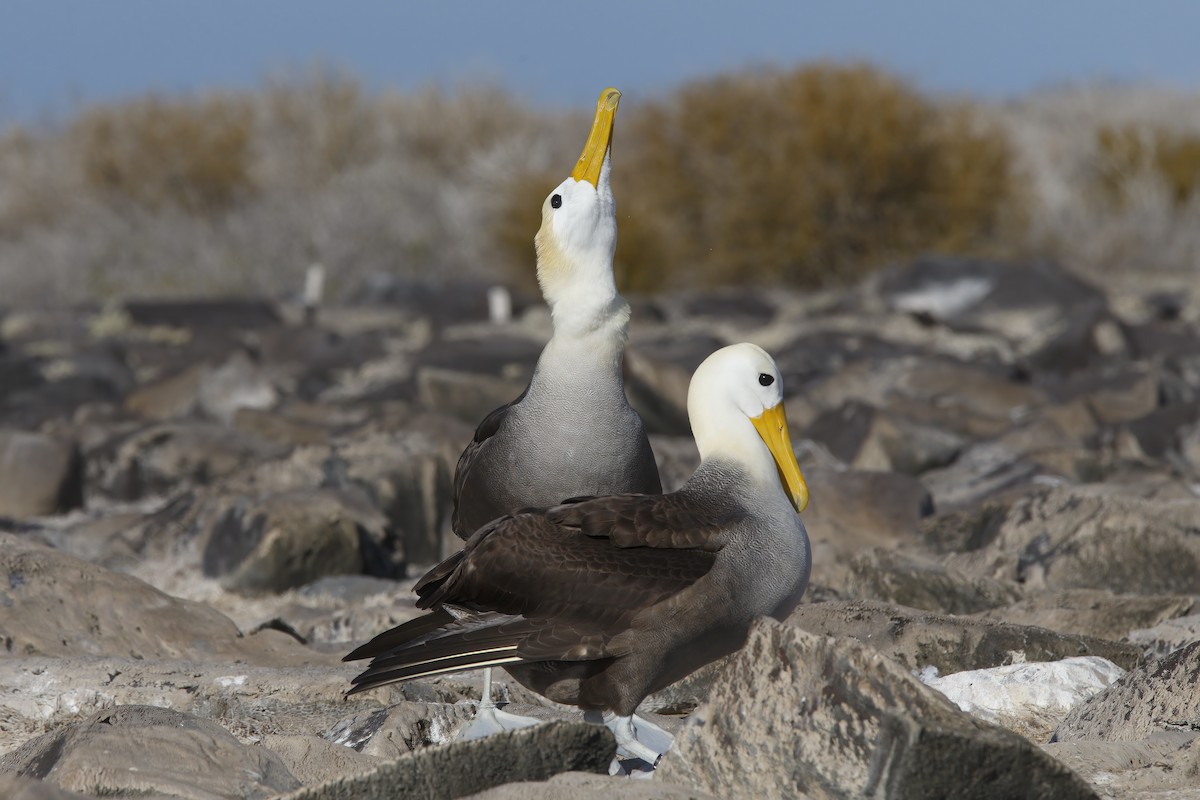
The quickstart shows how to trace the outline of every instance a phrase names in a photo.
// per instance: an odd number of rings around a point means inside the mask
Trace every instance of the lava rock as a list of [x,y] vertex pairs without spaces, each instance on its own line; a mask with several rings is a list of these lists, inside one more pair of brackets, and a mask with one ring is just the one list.
[[1031,626],[1015,625],[933,613],[865,600],[803,604],[790,615],[788,622],[811,632],[856,639],[874,647],[912,671],[934,666],[943,675],[967,670],[988,668],[1023,662],[1055,661],[1070,657],[1096,655],[1107,659],[1127,670],[1141,664],[1143,654],[1137,646],[1089,637],[1063,634]]
[[903,668],[869,647],[851,641],[810,634],[789,625],[763,620],[752,629],[748,642],[722,674],[707,701],[684,728],[659,770],[661,780],[684,784],[728,798],[857,797],[921,798],[934,797],[1002,798],[1022,797],[1095,798],[1095,794],[1079,777],[1021,737],[963,713],[940,694],[925,687]]
[[78,445],[36,433],[0,429],[0,516],[20,518],[57,514],[83,505],[84,475],[83,462]]
[[301,787],[276,754],[257,745],[244,745],[217,724],[171,710],[149,706],[123,706],[99,712],[86,720],[45,734],[0,758],[0,770],[50,781],[65,789],[102,795],[162,794],[187,798],[216,797],[264,799]]

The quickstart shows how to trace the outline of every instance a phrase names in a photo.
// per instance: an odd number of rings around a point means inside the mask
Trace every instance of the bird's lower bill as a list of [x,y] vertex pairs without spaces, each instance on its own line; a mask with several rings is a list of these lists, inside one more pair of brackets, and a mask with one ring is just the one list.
[[800,469],[792,446],[783,404],[781,403],[750,419],[774,458],[781,483],[786,493],[798,512],[803,511],[809,501],[809,491],[805,480]]

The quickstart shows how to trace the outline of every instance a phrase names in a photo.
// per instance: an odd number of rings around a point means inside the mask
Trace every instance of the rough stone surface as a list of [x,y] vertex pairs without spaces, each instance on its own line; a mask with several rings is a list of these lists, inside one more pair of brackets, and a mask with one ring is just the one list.
[[[812,582],[824,585],[841,586],[849,580],[846,563],[855,555],[871,547],[894,547],[919,544],[918,525],[920,519],[932,512],[927,492],[920,482],[910,476],[884,472],[837,471],[819,468],[806,468],[805,474],[810,490],[810,504],[802,516],[813,548]],[[872,497],[872,503],[862,503],[863,497]]]
[[62,789],[52,783],[36,779],[26,778],[13,774],[0,772],[0,795],[8,800],[78,800],[80,794]]
[[587,773],[569,772],[555,776],[544,782],[516,782],[507,784],[469,796],[469,800],[526,800],[531,797],[540,800],[608,800],[615,797],[624,800],[710,800],[718,796],[692,788],[662,783],[658,781],[631,780],[623,776],[603,776]]
[[1104,800],[1197,800],[1200,796],[1200,733],[1193,731],[1171,731],[1156,733],[1143,740],[1115,742],[1093,740],[1049,743],[1042,746],[1045,751],[1090,782]]
[[583,723],[557,722],[498,734],[482,739],[426,749],[387,763],[366,774],[341,778],[286,795],[283,800],[445,800],[464,797],[498,785],[519,781],[541,781],[561,772],[582,771],[605,774],[615,751],[615,742],[607,728]]
[[1017,587],[993,579],[969,576],[934,560],[892,549],[873,548],[852,558],[849,563],[851,577],[844,589],[851,596],[894,603],[909,607],[954,614],[967,614],[1011,603],[1018,597]]
[[1096,796],[1080,778],[1017,735],[968,716],[877,651],[854,642],[806,633],[792,626],[766,621],[756,624],[745,647],[730,664],[708,698],[679,736],[660,769],[662,780],[693,786],[727,798],[860,797],[918,798],[923,797],[1002,798],[1023,797],[1091,798]]
[[64,512],[83,504],[83,466],[79,449],[75,444],[32,432],[0,429],[0,516],[20,518],[47,515]]
[[1071,589],[1028,597],[1005,607],[996,607],[980,613],[978,617],[1016,624],[1037,626],[1064,633],[1078,634],[1113,640],[1124,639],[1136,630],[1148,628],[1188,614],[1197,606],[1197,598],[1187,595],[1118,595],[1098,589]]
[[52,549],[26,542],[19,536],[0,533],[0,655],[35,656],[111,655],[116,657],[226,659],[253,658],[257,648],[249,645],[231,620],[207,605],[172,597],[132,577],[115,573]]
[[951,557],[947,562],[967,573],[1020,581],[1030,590],[1090,588],[1133,594],[1200,594],[1200,498],[1160,501],[1119,494],[1104,486],[1066,487],[1033,495],[1015,502],[987,545],[973,552]]
[[1062,634],[1036,627],[1006,624],[920,611],[871,601],[839,601],[801,605],[789,618],[789,623],[815,633],[854,638],[879,650],[910,670],[934,667],[943,675],[965,670],[980,669],[1027,661],[1054,661],[1069,657],[1095,655],[1108,659],[1127,670],[1140,664],[1142,656],[1140,647],[1088,637]]
[[0,771],[51,781],[66,789],[98,795],[162,795],[193,800],[217,798],[266,799],[301,786],[276,754],[262,747],[244,745],[217,724],[174,711],[150,706],[122,706],[99,713],[86,720],[39,737],[0,758]]
[[360,573],[364,567],[360,543],[368,537],[335,491],[318,490],[285,492],[260,498],[232,498],[215,522],[205,544],[203,568],[205,575],[219,578],[225,588],[237,591],[258,592],[278,592],[303,585],[326,575]]
[[1148,660],[1153,660],[1168,654],[1195,641],[1200,641],[1200,614],[1193,614],[1168,620],[1153,627],[1131,631],[1126,638],[1132,643],[1145,648]]
[[281,734],[269,734],[262,738],[261,744],[277,755],[288,770],[300,783],[306,786],[323,783],[343,777],[369,772],[381,764],[381,759],[332,742],[315,735]]
[[1086,739],[1102,739],[1108,741],[1133,741],[1146,738],[1157,731],[1194,730],[1200,727],[1200,693],[1196,689],[1200,676],[1200,641],[1196,641],[1157,661],[1130,672],[1103,692],[1074,708],[1059,727],[1056,734],[1057,741],[1076,741]]
[[359,667],[339,663],[337,657],[307,653],[292,642],[293,648],[277,652],[274,665],[264,666],[233,661],[154,661],[109,657],[35,658],[0,658],[0,752],[9,751],[31,737],[116,706],[147,705],[168,708],[219,723],[244,741],[253,742],[266,735],[313,735],[333,731],[349,716],[379,713],[382,702],[398,702],[407,696],[452,703],[471,689],[453,682],[384,689],[370,697],[345,698],[344,691]]

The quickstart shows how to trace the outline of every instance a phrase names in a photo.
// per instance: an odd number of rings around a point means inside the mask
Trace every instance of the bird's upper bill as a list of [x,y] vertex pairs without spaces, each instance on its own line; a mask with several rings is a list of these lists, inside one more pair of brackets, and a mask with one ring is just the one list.
[[756,417],[751,418],[752,423],[767,446],[776,464],[781,483],[788,497],[798,512],[802,512],[809,502],[809,491],[805,480],[801,472],[792,446],[783,404],[781,402]]
[[582,153],[571,174],[572,178],[578,181],[587,181],[594,187],[598,187],[601,170],[606,156],[611,146],[614,121],[621,94],[617,89],[609,87],[603,90],[599,97],[591,131]]

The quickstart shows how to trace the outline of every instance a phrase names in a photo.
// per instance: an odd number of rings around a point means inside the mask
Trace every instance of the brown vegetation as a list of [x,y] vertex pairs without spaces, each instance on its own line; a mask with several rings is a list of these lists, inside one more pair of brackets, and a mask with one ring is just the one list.
[[[379,273],[442,281],[465,277],[532,282],[533,241],[543,197],[563,176],[577,153],[588,121],[578,114],[539,113],[492,88],[372,95],[346,75],[318,74],[297,82],[268,84],[259,91],[170,98],[151,97],[87,109],[57,128],[0,131],[0,295],[6,303],[185,293],[286,292],[298,288],[305,267],[315,259],[330,268],[330,290],[344,293]],[[1075,108],[1060,99],[999,107],[935,101],[869,66],[816,65],[786,72],[752,72],[702,81],[645,104],[627,95],[618,124],[613,165],[620,229],[617,265],[620,286],[636,290],[751,282],[809,287],[851,281],[879,265],[926,251],[1050,254],[1078,270],[1108,270],[1138,259],[1152,246],[1162,268],[1193,265],[1200,240],[1191,221],[1200,202],[1200,127],[1112,116],[1110,102]]]

